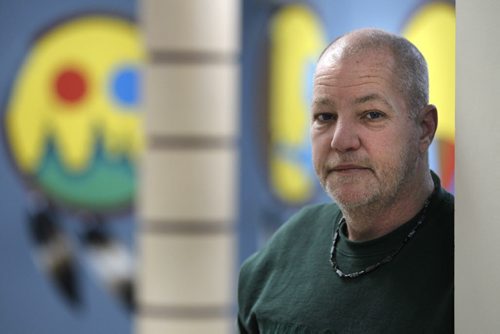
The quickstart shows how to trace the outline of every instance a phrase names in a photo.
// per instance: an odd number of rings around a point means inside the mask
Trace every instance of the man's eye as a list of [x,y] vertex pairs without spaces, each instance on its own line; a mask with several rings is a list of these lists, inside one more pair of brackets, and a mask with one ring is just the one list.
[[335,119],[335,116],[333,114],[329,113],[320,113],[315,116],[316,120],[317,120],[321,122],[327,122]]
[[374,111],[370,111],[365,114],[365,118],[369,119],[370,120],[377,120],[383,118],[384,114],[382,112]]

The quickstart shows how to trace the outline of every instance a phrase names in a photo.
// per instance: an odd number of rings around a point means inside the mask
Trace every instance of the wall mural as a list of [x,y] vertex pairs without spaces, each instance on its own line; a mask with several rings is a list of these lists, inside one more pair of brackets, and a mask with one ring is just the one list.
[[129,251],[107,233],[105,225],[108,214],[130,209],[134,199],[135,189],[135,165],[142,142],[137,106],[139,101],[139,77],[138,68],[143,56],[135,26],[132,22],[115,16],[86,15],[61,22],[43,32],[34,42],[14,83],[4,118],[6,143],[14,164],[37,205],[31,215],[31,228],[34,239],[40,249],[39,260],[42,267],[54,280],[66,297],[73,303],[77,303],[79,298],[73,266],[75,261],[70,243],[58,225],[57,210],[67,209],[77,216],[85,228],[81,241],[86,244],[88,260],[95,272],[110,290],[132,307],[132,257]]
[[138,67],[143,57],[136,30],[132,23],[118,17],[90,15],[60,23],[37,38],[16,78],[5,115],[5,131],[10,152],[17,169],[27,180],[30,188],[43,195],[49,201],[63,207],[91,212],[97,215],[130,207],[135,194],[135,161],[141,147],[140,122],[137,111],[139,78]]
[[[140,84],[140,69],[145,56],[137,25],[129,11],[109,1],[101,6],[92,4],[70,10],[61,5],[52,7],[52,11],[12,12],[19,17],[30,15],[37,24],[16,27],[21,31],[31,30],[15,68],[10,68],[11,74],[0,102],[2,165],[8,172],[9,182],[15,181],[18,188],[1,187],[2,196],[7,199],[9,191],[19,196],[8,209],[10,216],[8,229],[22,225],[26,240],[19,235],[14,236],[19,244],[16,253],[30,254],[32,268],[26,268],[26,262],[19,263],[27,275],[16,277],[3,276],[3,300],[10,300],[9,309],[0,302],[0,330],[15,333],[87,333],[100,331],[125,333],[131,330],[131,315],[134,310],[135,253],[133,247],[134,204],[137,186],[136,173],[139,155],[143,147]],[[109,321],[100,324],[93,312],[101,312]],[[13,271],[4,258],[2,263],[9,272]],[[26,321],[21,321],[20,310],[27,315]],[[19,248],[26,242],[22,253]]]
[[430,152],[430,164],[439,174],[444,187],[454,193],[454,176],[455,172],[454,157],[455,116],[455,7],[447,3],[437,2],[425,5],[414,13],[401,33],[415,44],[425,56],[428,63],[430,82],[430,101],[437,106],[439,114],[439,123],[435,140]]
[[309,107],[312,101],[312,81],[316,61],[319,54],[326,44],[322,26],[318,18],[308,7],[301,5],[292,5],[284,7],[275,13],[270,23],[269,72],[269,117],[268,121],[269,131],[269,181],[276,195],[284,201],[292,204],[305,202],[310,200],[316,190],[316,177],[312,163],[311,148],[309,136]]

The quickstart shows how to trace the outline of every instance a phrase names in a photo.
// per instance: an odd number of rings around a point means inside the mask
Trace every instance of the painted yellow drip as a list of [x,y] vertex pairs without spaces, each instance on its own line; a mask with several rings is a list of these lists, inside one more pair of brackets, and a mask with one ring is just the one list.
[[[282,9],[273,19],[270,31],[271,35],[270,58],[270,129],[271,147],[284,146],[298,149],[308,138],[309,119],[308,115],[309,105],[305,98],[306,66],[309,62],[315,63],[318,56],[325,43],[322,30],[315,15],[306,7],[299,5],[290,5]],[[286,159],[274,151],[270,158],[270,176],[273,187],[278,195],[288,202],[297,203],[309,199],[313,190],[313,181],[309,175],[295,163]]]
[[[111,90],[111,78],[116,66],[125,65],[139,66],[144,57],[137,30],[132,23],[116,18],[94,16],[76,19],[52,31],[37,41],[27,58],[13,90],[7,112],[7,133],[13,156],[21,170],[29,173],[36,170],[45,151],[47,138],[53,137],[64,166],[67,170],[79,171],[84,170],[88,165],[95,149],[94,145],[97,136],[101,136],[108,154],[127,155],[133,158],[142,147],[142,133],[139,126],[140,117],[136,110],[126,110],[127,107],[114,103]],[[73,105],[66,104],[57,98],[54,88],[54,80],[57,72],[67,66],[80,69],[85,75],[87,91],[83,100]]]
[[425,6],[414,15],[403,32],[404,36],[406,37],[419,48],[428,62],[430,81],[430,102],[437,106],[439,114],[439,125],[436,136],[441,139],[445,139],[449,141],[454,141],[455,127],[455,13],[453,5],[442,3],[432,3]]

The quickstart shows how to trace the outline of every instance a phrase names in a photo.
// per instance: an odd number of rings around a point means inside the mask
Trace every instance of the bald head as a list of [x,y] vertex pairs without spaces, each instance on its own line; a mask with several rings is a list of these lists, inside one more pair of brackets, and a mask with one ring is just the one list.
[[341,36],[332,42],[322,53],[318,62],[318,66],[329,66],[333,65],[337,62],[356,56],[361,56],[366,55],[368,58],[373,51],[389,51],[393,58],[391,63],[393,63],[394,82],[395,86],[399,89],[405,98],[407,106],[412,116],[416,116],[429,102],[429,89],[427,65],[423,56],[417,48],[405,38],[377,29],[360,29]]

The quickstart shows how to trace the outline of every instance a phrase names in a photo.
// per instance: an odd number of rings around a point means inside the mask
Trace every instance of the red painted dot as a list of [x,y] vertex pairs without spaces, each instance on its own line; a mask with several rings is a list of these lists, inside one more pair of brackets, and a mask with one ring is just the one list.
[[85,79],[81,72],[77,70],[73,69],[65,69],[58,74],[56,78],[55,85],[56,91],[60,99],[64,101],[69,103],[73,103],[77,102],[82,99],[85,95],[87,88]]

